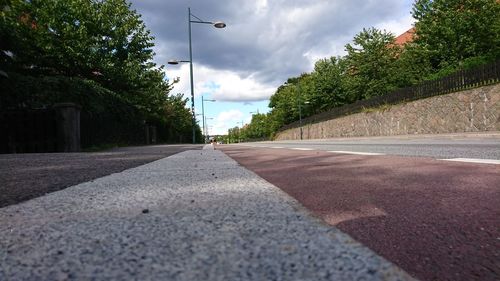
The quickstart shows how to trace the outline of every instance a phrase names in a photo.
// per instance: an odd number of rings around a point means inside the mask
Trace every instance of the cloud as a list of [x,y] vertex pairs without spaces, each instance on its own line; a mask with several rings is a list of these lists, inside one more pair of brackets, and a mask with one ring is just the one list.
[[[235,73],[227,70],[218,70],[209,68],[205,66],[200,66],[193,70],[194,82],[194,86],[195,98],[204,95],[211,95],[211,98],[221,101],[238,101],[247,102],[265,100],[269,98],[276,90],[274,87],[259,83],[253,76],[241,77]],[[168,72],[171,79],[176,77],[180,77],[179,83],[175,85],[173,91],[186,94],[190,94],[189,65],[185,64],[178,69],[171,69],[170,67]]]
[[219,113],[218,115],[215,119],[215,124],[207,131],[211,134],[219,135],[226,134],[227,134],[228,130],[229,129],[235,126],[235,124],[234,126],[235,121],[240,122],[244,117],[244,113],[238,110],[232,109],[234,110],[224,111]]
[[[345,54],[344,45],[350,42],[355,34],[365,27],[373,26],[391,31],[396,35],[410,28],[412,20],[409,14],[410,0],[386,0],[382,1],[366,0],[339,0],[333,1],[315,0],[296,0],[292,1],[280,0],[269,1],[263,0],[252,1],[238,0],[224,2],[209,0],[200,1],[192,0],[132,0],[132,7],[138,10],[156,38],[155,43],[156,61],[162,65],[172,58],[183,60],[189,59],[188,46],[187,6],[191,6],[191,12],[205,21],[224,20],[228,26],[223,29],[216,29],[209,25],[192,24],[192,38],[195,90],[195,94],[212,93],[215,99],[231,101],[255,101],[267,99],[287,78],[311,71],[315,61],[321,58]],[[181,81],[176,87],[176,91],[189,92],[189,69],[186,64],[175,68],[169,66],[166,73],[170,77],[181,76]],[[210,88],[205,85],[218,85],[220,88]]]

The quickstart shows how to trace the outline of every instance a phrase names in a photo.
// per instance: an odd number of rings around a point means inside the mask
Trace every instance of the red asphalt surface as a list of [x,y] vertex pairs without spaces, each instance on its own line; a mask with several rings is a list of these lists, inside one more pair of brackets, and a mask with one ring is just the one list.
[[225,145],[218,148],[244,166],[292,196],[318,217],[340,229],[417,278],[423,280],[500,280],[500,169],[499,165],[450,162],[427,158],[388,156],[371,156],[338,154],[322,151],[301,151],[286,149],[256,148]]

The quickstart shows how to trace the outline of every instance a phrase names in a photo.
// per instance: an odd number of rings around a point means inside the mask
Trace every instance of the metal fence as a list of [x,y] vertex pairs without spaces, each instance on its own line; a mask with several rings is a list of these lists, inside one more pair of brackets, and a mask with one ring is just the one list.
[[57,121],[58,117],[55,109],[41,109],[39,110],[25,110],[2,112],[0,114],[0,133],[3,135],[0,138],[0,153],[16,153],[53,152],[57,151],[58,143]]
[[281,127],[279,131],[300,127],[302,125],[321,122],[356,113],[368,108],[374,108],[385,105],[397,104],[459,91],[472,88],[494,84],[500,82],[500,59],[498,61],[472,69],[459,71],[450,75],[437,80],[426,81],[418,85],[400,89],[385,95],[369,99],[362,100],[311,116],[302,119],[302,123],[296,121]]

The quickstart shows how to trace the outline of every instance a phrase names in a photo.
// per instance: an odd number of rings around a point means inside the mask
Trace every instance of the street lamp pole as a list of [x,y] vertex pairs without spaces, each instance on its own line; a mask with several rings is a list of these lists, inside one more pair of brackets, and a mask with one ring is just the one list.
[[217,100],[211,99],[204,99],[203,94],[202,96],[202,108],[203,124],[203,134],[205,135],[204,139],[205,143],[207,142],[207,138],[205,122],[207,121],[205,121],[204,108],[204,102],[207,101],[214,102]]
[[[192,23],[210,24],[217,28],[225,28],[226,26],[225,22],[218,21],[212,22],[204,21],[197,17],[191,13],[190,7],[188,7],[188,26],[189,48],[189,61],[180,61],[174,60],[167,62],[170,64],[177,64],[180,62],[189,62],[190,66],[190,82],[191,100],[192,122],[192,143],[195,144],[196,142],[195,128],[196,124],[195,106],[194,95],[194,89],[193,70],[192,47],[191,22]],[[193,21],[192,18],[198,19]],[[205,130],[205,128],[202,129]]]
[[206,134],[205,123],[204,106],[204,98],[202,94],[202,119],[203,123],[202,121],[203,128],[204,142],[204,143],[208,142],[205,140],[207,139]]
[[241,129],[239,129],[238,134],[238,143],[241,143],[242,139],[241,138],[241,131],[243,130],[244,124],[243,119],[241,122],[237,122],[237,123],[241,123]]
[[196,142],[195,127],[196,123],[195,114],[194,90],[193,73],[192,52],[192,48],[191,27],[191,14],[190,7],[188,7],[188,23],[189,45],[189,53],[190,75],[190,82],[191,100],[192,122],[192,143],[195,144]]
[[209,126],[208,125],[207,120],[212,120],[215,118],[212,118],[204,116],[204,123],[206,124],[204,129],[206,136],[205,140],[208,141],[209,131],[208,133],[209,129],[208,131]]
[[[300,91],[300,84],[297,84],[298,99],[298,103],[299,115],[300,140],[303,140],[303,136],[302,119],[302,97]],[[304,104],[309,104],[309,101],[305,101]]]
[[300,140],[303,140],[303,134],[302,123],[302,119],[301,102],[302,104],[300,90],[300,85],[298,82],[297,84],[298,100],[299,116]]

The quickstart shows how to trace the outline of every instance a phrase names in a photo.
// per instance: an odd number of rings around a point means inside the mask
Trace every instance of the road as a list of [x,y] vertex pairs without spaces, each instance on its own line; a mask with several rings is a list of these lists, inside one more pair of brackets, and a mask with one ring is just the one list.
[[181,281],[204,280],[351,280],[410,281],[414,278],[337,229],[324,224],[310,215],[294,200],[275,187],[241,166],[218,150],[188,150],[151,163],[74,186],[18,204],[0,208],[0,280],[176,280]]
[[345,151],[354,152],[377,153],[392,155],[428,157],[447,159],[457,158],[480,159],[489,159],[500,160],[500,134],[489,134],[430,136],[379,137],[371,138],[363,138],[320,140],[287,141],[246,143],[247,146],[263,147],[282,148],[312,149],[326,151]]
[[149,146],[141,146],[116,148],[101,152],[83,153],[40,153],[18,154],[0,154],[0,208],[6,206],[24,201],[74,185],[151,162],[183,151],[194,149],[201,149],[202,145],[151,145]]
[[[489,137],[446,138],[396,139],[385,138],[349,140],[258,143],[239,145],[223,145],[218,148],[244,166],[278,187],[296,199],[316,216],[347,233],[416,277],[423,280],[500,280],[500,165],[490,160],[498,160],[498,139]],[[457,161],[442,161],[443,158],[470,158],[489,159],[483,163],[468,163],[468,159]],[[368,155],[354,154],[360,152]]]

